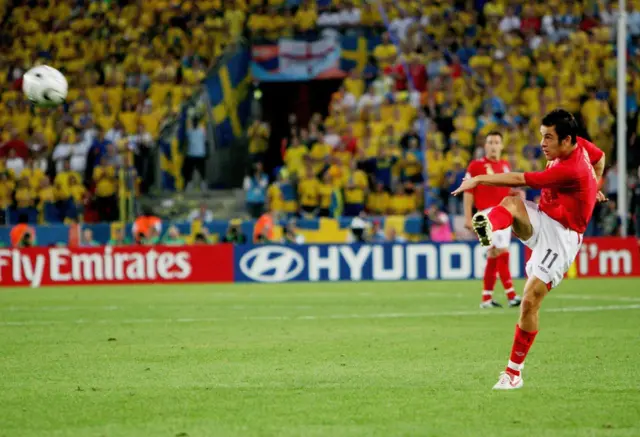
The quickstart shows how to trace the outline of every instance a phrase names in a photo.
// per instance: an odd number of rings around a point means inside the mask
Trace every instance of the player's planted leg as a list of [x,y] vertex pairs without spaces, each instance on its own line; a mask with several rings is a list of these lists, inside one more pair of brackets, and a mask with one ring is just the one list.
[[501,374],[499,380],[493,388],[497,390],[506,390],[519,388],[523,386],[522,371],[527,354],[534,341],[539,329],[538,320],[540,307],[544,298],[548,293],[548,287],[546,283],[533,275],[527,282],[525,286],[524,296],[520,310],[520,317],[515,332],[514,340],[509,361],[506,369]]

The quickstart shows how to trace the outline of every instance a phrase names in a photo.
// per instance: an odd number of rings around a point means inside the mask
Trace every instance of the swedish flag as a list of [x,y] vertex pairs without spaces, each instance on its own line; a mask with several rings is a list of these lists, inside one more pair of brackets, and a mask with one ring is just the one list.
[[215,125],[216,143],[217,147],[228,147],[237,139],[244,135],[245,126],[250,113],[252,96],[250,92],[251,86],[250,63],[250,53],[248,48],[243,47],[237,50],[234,54],[223,60],[219,67],[204,83],[209,97],[212,110],[212,119]]
[[382,40],[378,37],[372,37],[368,38],[363,36],[343,36],[341,44],[341,69],[344,71],[349,71],[356,68],[358,72],[362,72],[367,63],[368,58],[375,48]]
[[160,161],[162,181],[162,189],[174,191],[176,190],[181,191],[185,185],[182,176],[182,169],[184,158],[182,150],[182,146],[186,136],[186,121],[187,111],[184,107],[181,112],[178,127],[175,133],[168,138],[161,139],[158,144],[160,152]]

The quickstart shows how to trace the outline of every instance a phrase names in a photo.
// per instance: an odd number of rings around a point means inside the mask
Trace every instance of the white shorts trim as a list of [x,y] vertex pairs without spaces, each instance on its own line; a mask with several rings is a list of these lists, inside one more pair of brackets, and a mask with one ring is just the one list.
[[[508,249],[510,246],[512,235],[512,228],[508,226],[508,228],[492,232],[492,243],[491,248],[502,249]],[[487,214],[494,208],[492,207],[486,209],[481,212]]]
[[533,251],[526,265],[526,273],[528,277],[534,276],[555,288],[559,285],[576,257],[582,243],[582,234],[566,228],[540,210],[538,205],[530,201],[524,201],[525,205],[533,230],[531,238],[522,242]]

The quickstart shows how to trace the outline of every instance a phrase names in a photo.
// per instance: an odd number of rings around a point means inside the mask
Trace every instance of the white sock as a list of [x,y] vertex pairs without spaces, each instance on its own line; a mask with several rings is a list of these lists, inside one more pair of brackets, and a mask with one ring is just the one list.
[[510,360],[509,359],[507,367],[509,367],[508,368],[518,372],[519,373],[521,372],[524,366],[524,363],[519,364],[515,363]]

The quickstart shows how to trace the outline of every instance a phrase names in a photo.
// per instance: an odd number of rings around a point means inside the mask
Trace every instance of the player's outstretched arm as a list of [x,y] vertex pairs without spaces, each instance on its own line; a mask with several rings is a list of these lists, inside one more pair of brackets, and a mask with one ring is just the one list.
[[451,193],[457,196],[459,194],[472,189],[479,185],[513,187],[521,187],[527,185],[525,180],[524,173],[517,173],[513,172],[511,173],[505,173],[489,175],[481,175],[468,179],[464,180],[460,187],[459,187]]

